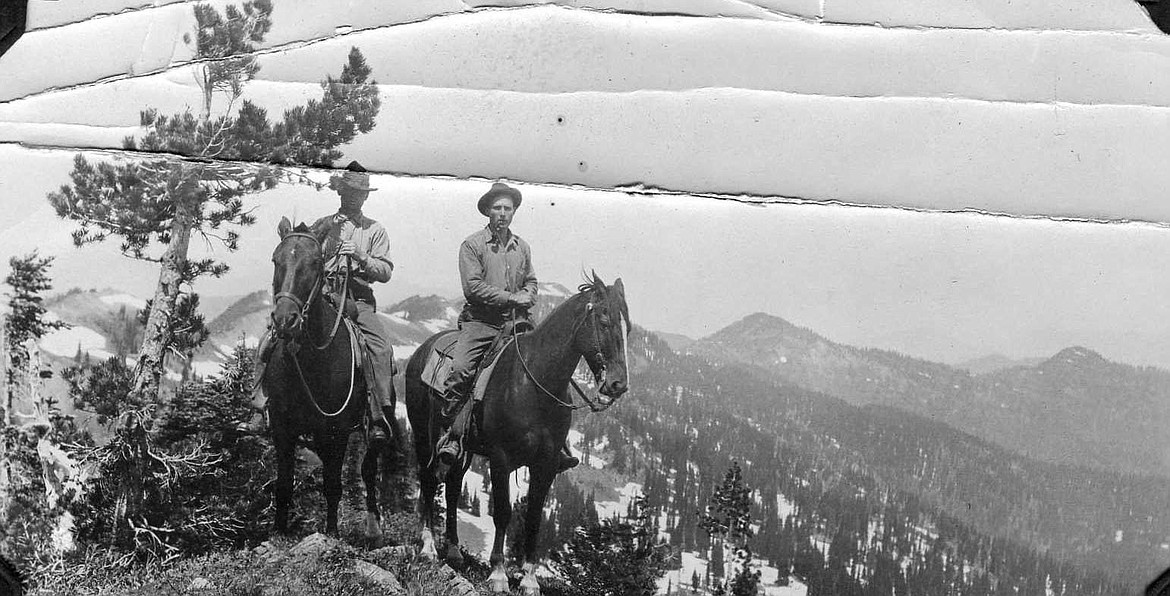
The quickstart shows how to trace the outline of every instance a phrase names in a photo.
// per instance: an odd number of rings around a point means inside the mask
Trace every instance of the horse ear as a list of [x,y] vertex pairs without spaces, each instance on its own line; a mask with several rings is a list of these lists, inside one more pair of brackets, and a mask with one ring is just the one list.
[[605,285],[603,281],[599,278],[595,270],[592,270],[592,275],[595,286],[604,287]]
[[290,220],[286,217],[282,217],[281,221],[279,222],[277,230],[280,237],[282,239],[291,231],[292,227]]
[[624,297],[624,286],[621,278],[617,278],[614,283],[613,287],[618,293]]

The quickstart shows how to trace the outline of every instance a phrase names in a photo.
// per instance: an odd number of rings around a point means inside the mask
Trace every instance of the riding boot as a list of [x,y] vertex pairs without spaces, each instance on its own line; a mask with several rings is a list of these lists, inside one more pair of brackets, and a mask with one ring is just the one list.
[[465,393],[458,385],[447,390],[443,397],[444,404],[440,415],[445,419],[450,419],[457,415],[461,409],[466,399]]
[[446,466],[452,466],[461,459],[462,453],[461,437],[467,414],[462,411],[467,400],[459,391],[451,390],[452,394],[445,405],[442,414],[444,418],[455,418],[448,430],[439,440],[436,455],[439,461]]
[[391,426],[391,422],[392,418],[395,414],[393,407],[383,405],[382,410],[383,418],[373,424],[370,436],[371,441],[389,441],[393,433]]
[[575,467],[580,464],[579,458],[573,456],[567,443],[567,441],[563,446],[559,454],[560,457],[557,468],[557,473],[563,472],[567,470]]

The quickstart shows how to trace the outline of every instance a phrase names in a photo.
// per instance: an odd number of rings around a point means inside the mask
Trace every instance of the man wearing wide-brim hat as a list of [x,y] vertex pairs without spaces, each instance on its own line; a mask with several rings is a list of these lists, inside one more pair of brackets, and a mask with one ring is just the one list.
[[[463,291],[466,303],[460,316],[458,337],[451,350],[452,370],[443,388],[447,404],[444,413],[448,418],[458,412],[466,403],[473,375],[480,360],[508,323],[531,326],[529,310],[535,303],[538,286],[532,263],[531,250],[527,242],[511,231],[513,216],[522,203],[521,191],[502,183],[496,183],[478,200],[477,209],[490,220],[486,226],[465,239],[459,249],[459,267]],[[439,460],[446,465],[454,465],[463,454],[459,441],[459,429],[455,425],[441,440],[438,451]],[[565,449],[559,468],[563,470],[576,465],[578,461]]]
[[[355,304],[357,326],[363,336],[366,353],[366,377],[371,390],[370,411],[374,421],[372,439],[377,440],[385,439],[393,421],[394,396],[392,392],[393,350],[386,330],[376,312],[376,301],[370,284],[389,282],[394,268],[389,256],[390,242],[384,227],[362,213],[362,208],[371,191],[378,190],[370,186],[370,176],[364,167],[353,160],[341,174],[332,176],[328,186],[339,194],[340,204],[338,212],[318,219],[312,229],[330,228],[321,246],[326,259],[325,272],[344,272],[348,262],[350,269],[348,292]],[[262,394],[253,401],[253,405],[262,409],[266,401]],[[252,427],[256,428],[260,425],[253,422]]]

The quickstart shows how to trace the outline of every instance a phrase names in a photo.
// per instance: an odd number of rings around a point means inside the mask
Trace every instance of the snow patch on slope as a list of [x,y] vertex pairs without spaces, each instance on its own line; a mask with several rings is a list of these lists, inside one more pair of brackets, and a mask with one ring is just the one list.
[[57,329],[41,338],[40,345],[41,349],[54,355],[62,357],[73,357],[79,349],[82,353],[87,353],[93,358],[107,359],[113,355],[105,350],[106,340],[99,332],[84,326],[75,325],[67,329]]

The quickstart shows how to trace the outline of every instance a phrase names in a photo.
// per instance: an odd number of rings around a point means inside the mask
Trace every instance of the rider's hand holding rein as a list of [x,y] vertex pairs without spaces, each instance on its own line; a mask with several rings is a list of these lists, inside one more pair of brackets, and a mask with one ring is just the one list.
[[363,251],[352,241],[342,241],[339,246],[337,252],[338,256],[351,256],[359,266],[363,266],[367,265],[368,255]]
[[515,292],[509,296],[508,300],[513,306],[524,308],[531,308],[534,304],[534,300],[532,296],[526,292]]

